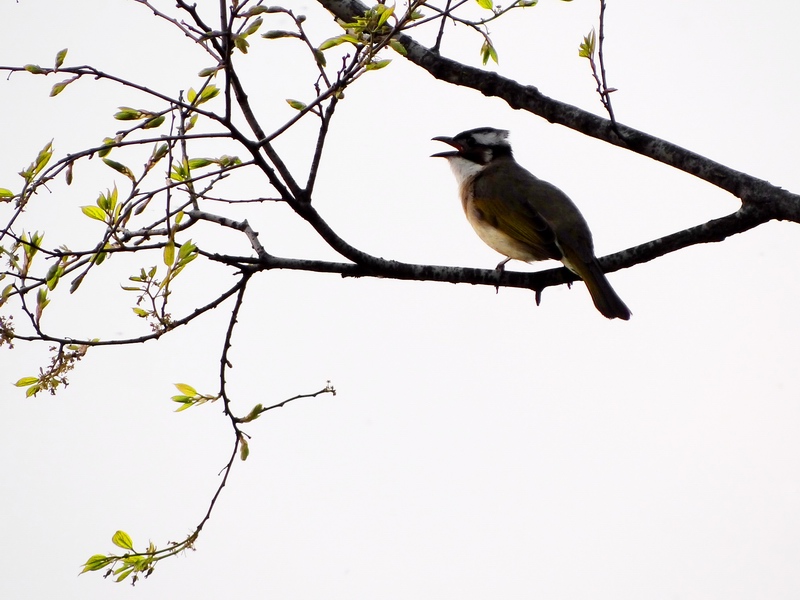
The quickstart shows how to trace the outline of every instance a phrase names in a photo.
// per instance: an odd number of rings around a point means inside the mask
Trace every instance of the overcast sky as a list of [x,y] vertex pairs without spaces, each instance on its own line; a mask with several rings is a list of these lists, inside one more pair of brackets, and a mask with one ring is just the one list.
[[[112,551],[111,534],[124,529],[141,548],[150,540],[160,547],[189,533],[204,515],[233,442],[220,404],[174,413],[174,382],[214,392],[228,306],[142,347],[92,349],[59,394],[28,399],[12,383],[47,362],[47,348],[19,343],[13,351],[0,349],[0,450],[4,459],[0,514],[0,598],[70,599],[251,597],[284,599],[531,598],[566,599],[797,598],[800,593],[800,401],[798,366],[800,330],[800,235],[795,224],[773,223],[720,243],[695,247],[610,275],[610,281],[634,314],[630,322],[608,321],[597,313],[583,284],[546,290],[538,308],[530,291],[416,282],[345,280],[333,275],[280,272],[260,273],[249,290],[234,339],[230,385],[238,413],[334,383],[338,395],[297,401],[250,424],[251,458],[237,465],[193,553],[158,564],[155,574],[135,587],[77,573],[89,555]],[[396,57],[387,69],[364,76],[339,105],[314,200],[319,211],[346,240],[373,255],[410,262],[492,268],[500,258],[476,237],[462,215],[454,179],[430,138],[484,125],[509,129],[518,161],[569,194],[586,215],[600,256],[727,214],[738,208],[736,199],[698,179],[536,118],[468,89],[452,88]],[[792,2],[608,0],[606,60],[618,120],[788,189],[800,191],[797,42],[800,4]],[[21,0],[0,3],[0,64],[51,63],[57,51],[69,47],[69,65],[90,64],[174,94],[197,84],[209,58],[135,2]],[[148,100],[109,84],[80,80],[55,99],[46,96],[57,79],[18,75],[0,79],[0,187],[19,190],[20,172],[52,137],[58,156],[95,144],[120,126],[111,117],[120,105],[140,106]],[[581,108],[602,114],[587,63],[577,57],[578,44],[597,20],[598,2],[543,1],[492,26],[501,73]],[[145,332],[122,285],[140,262],[110,261],[72,298],[60,287],[44,317],[53,334],[107,338]],[[77,246],[102,234],[79,210],[116,181],[112,170],[91,163],[78,169],[73,187],[55,184],[34,199],[25,227],[46,231],[45,244]],[[296,61],[295,42],[255,42],[247,59],[238,59],[249,75],[251,99],[271,128],[292,116],[284,98],[312,99],[311,81]],[[251,205],[243,212],[274,255],[335,258],[309,229],[282,208]],[[191,310],[234,282],[231,276],[195,260],[175,292],[176,312]],[[446,36],[442,53],[478,65],[480,40],[458,27]],[[308,29],[318,43],[341,30],[314,2],[285,4],[308,15]],[[207,227],[191,234],[198,246],[248,253],[246,242]],[[310,125],[278,145],[293,167],[308,163]],[[269,194],[255,178],[229,190],[238,197]],[[197,151],[218,155],[235,151],[228,145]],[[216,1],[197,2],[214,19]],[[550,267],[510,263],[509,270]]]

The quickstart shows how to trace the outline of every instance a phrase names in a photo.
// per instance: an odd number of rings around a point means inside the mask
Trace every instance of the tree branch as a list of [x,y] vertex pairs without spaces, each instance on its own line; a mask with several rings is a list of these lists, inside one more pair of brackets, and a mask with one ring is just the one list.
[[[545,95],[534,86],[524,85],[495,73],[468,66],[442,56],[420,44],[408,35],[400,34],[396,38],[407,50],[407,59],[443,82],[474,89],[486,95],[503,99],[513,108],[526,111],[589,136],[632,151],[693,175],[733,194],[746,203],[770,204],[763,216],[765,221],[774,218],[800,222],[800,197],[772,185],[768,182],[738,171],[664,140],[627,126],[617,123],[622,139],[615,132],[611,121]],[[349,22],[368,8],[358,0],[318,0],[322,6],[339,19]]]

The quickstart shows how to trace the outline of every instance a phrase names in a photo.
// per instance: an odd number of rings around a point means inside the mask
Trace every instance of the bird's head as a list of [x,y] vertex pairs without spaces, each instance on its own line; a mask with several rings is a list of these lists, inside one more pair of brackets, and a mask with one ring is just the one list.
[[481,171],[492,161],[503,156],[511,156],[511,147],[508,141],[508,131],[486,127],[482,127],[465,131],[453,137],[440,136],[431,138],[435,141],[441,141],[451,146],[455,149],[434,154],[431,157],[442,157],[447,159],[459,183],[463,183]]
[[460,157],[480,165],[486,165],[498,156],[511,155],[511,147],[508,141],[509,131],[486,127],[482,127],[462,132],[454,137],[437,136],[431,139],[435,141],[441,141],[451,146],[456,150],[434,154],[433,157],[440,157],[449,158]]

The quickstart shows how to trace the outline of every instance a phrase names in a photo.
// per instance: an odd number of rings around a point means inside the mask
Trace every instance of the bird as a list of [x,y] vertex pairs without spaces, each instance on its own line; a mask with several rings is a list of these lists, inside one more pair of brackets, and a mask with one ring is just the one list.
[[585,219],[571,199],[556,186],[533,175],[515,160],[508,138],[508,130],[480,127],[465,131],[453,137],[438,136],[431,139],[450,145],[454,150],[431,155],[446,159],[457,181],[462,205],[467,219],[481,240],[506,258],[496,266],[500,271],[510,259],[529,262],[551,259],[559,260],[585,283],[596,308],[607,318],[629,320],[631,312],[609,283],[595,255],[592,235]]

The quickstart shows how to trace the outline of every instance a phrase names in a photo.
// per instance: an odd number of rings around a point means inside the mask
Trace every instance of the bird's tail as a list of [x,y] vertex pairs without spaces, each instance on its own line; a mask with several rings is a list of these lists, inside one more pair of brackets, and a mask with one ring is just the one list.
[[586,262],[578,260],[570,261],[569,268],[577,273],[585,283],[596,307],[601,314],[610,319],[616,318],[627,320],[631,317],[631,312],[612,287],[596,259]]

